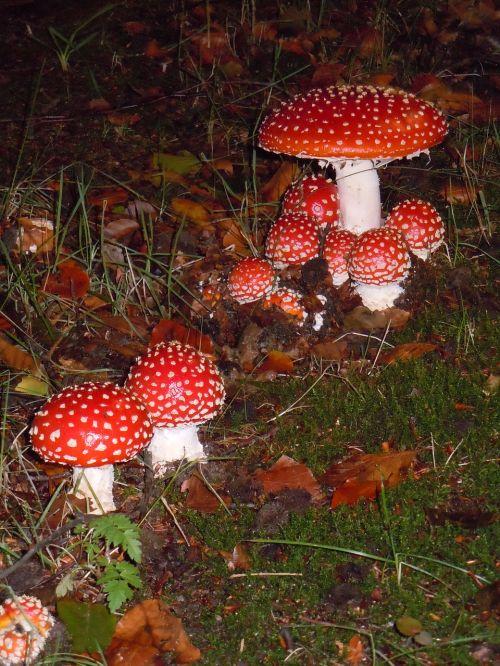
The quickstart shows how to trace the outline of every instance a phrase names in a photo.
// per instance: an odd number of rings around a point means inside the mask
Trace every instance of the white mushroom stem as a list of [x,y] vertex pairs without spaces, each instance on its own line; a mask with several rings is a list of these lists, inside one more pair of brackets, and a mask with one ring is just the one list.
[[113,498],[113,490],[114,474],[113,465],[110,464],[98,467],[73,467],[73,488],[72,492],[79,498],[89,499],[90,513],[97,514],[101,514],[113,511],[116,509]]
[[197,426],[179,426],[175,427],[155,427],[153,437],[148,447],[152,457],[152,465],[155,477],[163,476],[171,463],[176,461],[183,460],[190,461],[202,459],[206,457],[203,447],[198,437]]
[[372,160],[357,160],[347,161],[333,161],[332,165],[336,172],[336,182],[338,189],[341,223],[343,228],[358,235],[370,229],[379,228],[382,223],[379,179],[377,171]]
[[403,292],[403,288],[399,282],[393,282],[383,285],[370,284],[354,282],[354,288],[361,298],[364,306],[373,311],[378,310],[383,310],[392,307],[395,301]]

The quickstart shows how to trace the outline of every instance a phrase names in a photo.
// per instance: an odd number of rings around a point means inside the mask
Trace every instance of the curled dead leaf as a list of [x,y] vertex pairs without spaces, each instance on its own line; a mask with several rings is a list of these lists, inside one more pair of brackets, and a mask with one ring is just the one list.
[[28,353],[19,347],[11,343],[4,335],[0,334],[0,359],[6,366],[15,370],[24,370],[29,371],[33,374],[38,375],[40,370],[39,366],[35,359]]
[[282,455],[270,469],[266,470],[257,470],[255,473],[256,480],[262,485],[264,492],[276,494],[285,489],[299,489],[306,490],[311,496],[311,501],[318,504],[324,502],[324,495],[319,484],[310,470],[303,464],[297,462],[288,456]]
[[54,273],[49,274],[42,286],[44,292],[56,295],[66,299],[79,299],[86,295],[90,285],[90,279],[88,274],[77,262],[72,259],[67,259],[60,263]]
[[386,328],[399,330],[405,327],[410,317],[410,312],[396,308],[389,308],[385,310],[372,312],[367,308],[363,306],[357,306],[345,316],[344,323],[344,328],[348,330],[350,329],[354,330],[369,331]]
[[151,332],[150,343],[154,345],[160,342],[175,340],[192,346],[203,353],[209,355],[213,354],[214,349],[212,340],[206,335],[195,329],[187,327],[183,324],[174,320],[168,319],[161,319]]
[[291,374],[293,371],[293,359],[286,353],[279,351],[270,351],[264,360],[256,369],[257,374],[262,374],[270,372],[280,374]]
[[383,363],[388,365],[397,361],[408,361],[422,356],[427,353],[433,351],[437,348],[437,344],[427,343],[411,342],[396,346],[388,352],[381,354],[380,361]]
[[201,228],[207,228],[212,226],[209,212],[203,205],[191,200],[176,197],[171,200],[171,207],[176,216],[182,219],[186,219]]
[[[186,507],[208,514],[216,512],[221,506],[221,501],[214,493],[210,491],[203,480],[195,472],[181,484],[181,492],[187,492],[188,496],[185,502]],[[226,504],[230,503],[230,498],[224,497],[223,499]]]
[[32,218],[24,217],[20,217],[18,221],[20,226],[17,249],[22,252],[29,252],[33,254],[37,254],[41,252],[51,252],[54,247],[54,225],[52,221],[42,217]]
[[266,184],[261,187],[261,196],[264,201],[271,202],[278,201],[282,196],[288,187],[296,178],[299,172],[299,168],[296,162],[290,162],[283,162]]

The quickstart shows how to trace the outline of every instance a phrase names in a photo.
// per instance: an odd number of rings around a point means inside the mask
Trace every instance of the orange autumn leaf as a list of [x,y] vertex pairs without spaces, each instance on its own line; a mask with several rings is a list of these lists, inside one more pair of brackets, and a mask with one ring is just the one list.
[[408,361],[420,357],[429,352],[433,351],[437,348],[437,344],[429,343],[410,342],[399,345],[387,352],[381,355],[380,361],[388,365],[398,361]]
[[[214,493],[209,490],[203,480],[195,473],[182,483],[181,488],[181,492],[187,492],[188,494],[185,504],[186,507],[208,514],[216,512],[221,506],[221,501]],[[231,500],[227,496],[222,498],[227,505]]]
[[5,317],[4,315],[0,314],[0,330],[13,330],[14,326],[11,320]]
[[0,359],[6,366],[15,370],[27,370],[34,374],[38,373],[39,369],[38,365],[34,358],[28,353],[19,347],[11,343],[4,335],[0,334]]
[[150,59],[162,59],[168,56],[168,49],[159,46],[157,40],[152,39],[147,42],[144,52],[145,56]]
[[42,287],[43,291],[49,293],[68,299],[76,299],[81,298],[86,295],[90,285],[90,278],[86,271],[75,261],[71,259],[67,259],[59,264],[56,271],[48,276]]
[[44,217],[20,217],[18,221],[19,225],[19,236],[18,249],[22,252],[29,252],[36,254],[43,252],[51,252],[54,247],[54,223],[50,220]]
[[291,357],[285,353],[280,351],[270,351],[262,363],[256,368],[256,373],[261,374],[268,372],[272,372],[280,374],[291,374],[293,371],[293,361]]
[[220,555],[226,560],[229,569],[233,571],[235,570],[246,571],[251,568],[251,559],[247,549],[243,544],[239,543],[234,548],[232,552],[226,551],[219,551]]
[[206,335],[195,329],[187,327],[183,324],[174,320],[166,319],[161,319],[151,332],[150,340],[151,346],[163,342],[174,340],[190,345],[205,354],[213,354],[214,349],[212,340]]
[[309,469],[303,464],[297,462],[288,456],[282,455],[274,465],[269,470],[257,470],[255,473],[256,480],[262,485],[264,492],[276,494],[286,489],[302,489],[307,491],[311,496],[311,500],[315,503],[322,503],[324,499],[324,495],[319,484]]
[[222,238],[222,245],[224,249],[229,250],[235,253],[239,256],[252,256],[252,251],[248,242],[243,233],[240,223],[236,220],[231,218],[219,221],[217,224],[224,232]]
[[179,217],[183,219],[186,219],[191,222],[202,228],[211,226],[211,221],[209,211],[202,205],[192,200],[175,197],[171,201],[171,206],[174,213]]
[[190,641],[183,627],[181,620],[173,615],[163,601],[150,599],[143,602],[128,610],[118,622],[110,645],[106,651],[106,663],[110,666],[122,666],[127,663],[136,666],[155,666],[160,656],[168,652],[173,652],[175,656],[175,663],[186,664],[198,661],[201,657],[201,652]]
[[136,113],[135,114],[127,113],[120,113],[116,112],[114,113],[105,114],[107,118],[111,125],[118,126],[131,126],[137,123],[141,118],[140,114]]
[[363,660],[366,656],[363,641],[359,635],[355,634],[350,638],[347,648],[347,659],[348,663],[352,666],[358,666]]
[[379,492],[383,482],[385,489],[394,487],[401,482],[410,466],[416,457],[416,450],[376,454],[357,454],[339,463],[334,463],[325,473],[322,478],[323,482],[335,488],[331,503],[332,508],[345,504],[351,505],[356,503],[361,499],[374,499]]
[[479,192],[474,188],[472,184],[467,184],[455,180],[451,180],[444,184],[439,192],[440,196],[450,204],[468,206],[476,200]]
[[262,186],[260,191],[262,199],[267,202],[271,202],[278,201],[291,183],[295,180],[299,173],[299,168],[296,162],[283,162],[266,184]]
[[148,30],[147,26],[143,22],[137,21],[129,21],[122,24],[123,29],[127,34],[131,35],[135,35],[142,34]]
[[115,188],[93,193],[88,195],[87,200],[89,205],[94,205],[106,208],[117,204],[126,202],[130,195],[124,188]]

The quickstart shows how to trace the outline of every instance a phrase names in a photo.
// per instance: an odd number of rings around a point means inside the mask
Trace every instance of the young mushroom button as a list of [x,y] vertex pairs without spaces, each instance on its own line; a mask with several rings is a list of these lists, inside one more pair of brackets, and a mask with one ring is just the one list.
[[421,200],[413,199],[404,201],[395,207],[386,219],[385,226],[399,230],[404,236],[409,248],[413,254],[425,261],[444,241],[445,229],[442,219],[436,209],[430,204]]
[[274,271],[270,263],[263,259],[256,257],[248,257],[238,262],[229,273],[227,283],[229,292],[236,301],[241,304],[254,302],[266,294],[272,289],[274,282]]
[[338,189],[332,180],[322,175],[304,175],[300,180],[293,183],[286,191],[283,198],[281,209],[283,213],[290,213],[297,209],[313,219],[320,228],[335,227],[339,225],[339,214]]
[[223,381],[218,369],[209,359],[192,347],[178,342],[168,342],[153,346],[144,356],[140,357],[131,369],[125,384],[146,406],[155,427],[153,438],[149,447],[152,457],[153,468],[156,476],[161,476],[165,471],[169,463],[183,459],[194,460],[206,457],[197,433],[197,426],[211,419],[220,411],[225,395]]
[[382,228],[367,231],[358,237],[348,257],[348,271],[351,278],[354,282],[355,289],[360,296],[364,305],[371,310],[382,310],[393,306],[395,301],[404,292],[401,284],[408,274],[410,266],[410,257],[407,245],[401,233],[395,229]]
[[447,125],[441,113],[429,103],[401,90],[366,86],[332,86],[323,88],[315,88],[284,103],[265,118],[259,130],[259,143],[262,148],[272,152],[289,154],[300,158],[317,159],[322,166],[330,164],[335,168],[339,198],[341,223],[344,228],[358,234],[381,225],[381,205],[377,167],[399,158],[416,156],[442,141],[447,132]]
[[30,432],[33,449],[46,461],[73,466],[73,482],[75,495],[88,499],[92,513],[100,513],[114,510],[113,491],[113,464],[128,461],[148,445],[154,431],[145,406],[127,390],[111,383],[97,383],[87,382],[66,388],[49,399],[40,411],[35,414]]
[[349,279],[347,264],[348,256],[357,238],[356,234],[344,230],[331,229],[328,233],[325,239],[323,251],[323,257],[327,263],[328,270],[332,278],[332,282],[334,286],[340,286]]
[[266,239],[265,254],[273,263],[276,268],[280,269],[289,266],[302,266],[308,261],[318,256],[320,243],[319,228],[315,221],[303,213],[297,212],[281,214],[271,228]]
[[25,595],[7,599],[0,607],[0,663],[5,666],[30,665],[38,657],[54,624],[54,619],[47,609],[43,606],[38,598]]

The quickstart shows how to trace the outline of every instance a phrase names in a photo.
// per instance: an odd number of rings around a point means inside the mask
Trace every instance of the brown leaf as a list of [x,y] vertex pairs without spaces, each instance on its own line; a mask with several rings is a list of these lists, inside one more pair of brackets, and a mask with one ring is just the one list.
[[106,651],[107,666],[152,666],[156,663],[155,658],[167,652],[175,652],[175,663],[182,664],[192,663],[201,659],[201,652],[190,641],[182,625],[181,620],[172,615],[169,609],[162,601],[150,599],[135,606],[126,612],[116,626],[114,635],[111,644]]
[[144,54],[147,58],[154,59],[165,59],[168,55],[168,48],[160,47],[156,39],[152,39],[147,42],[144,52]]
[[348,643],[347,656],[346,658],[348,663],[352,666],[358,666],[365,659],[366,655],[363,642],[359,635],[355,634],[351,638]]
[[288,456],[282,455],[274,465],[269,470],[257,470],[255,473],[256,480],[262,485],[265,492],[275,494],[286,489],[302,489],[307,491],[311,496],[311,500],[315,503],[321,503],[324,499],[324,495],[319,484],[314,477],[311,471],[303,464],[297,462]]
[[[205,513],[214,513],[220,508],[221,504],[220,500],[209,490],[202,479],[195,473],[181,484],[181,492],[189,492],[185,503],[186,507]],[[226,501],[228,498],[222,498]]]
[[52,221],[42,217],[32,218],[24,217],[20,217],[18,221],[20,226],[19,241],[20,241],[18,249],[22,252],[29,252],[36,254],[43,252],[52,252],[54,245],[54,225]]
[[67,259],[59,264],[56,271],[48,276],[42,287],[43,292],[54,294],[67,299],[79,299],[86,295],[90,285],[90,280],[86,271],[75,261],[71,259]]
[[311,349],[312,354],[327,360],[337,361],[345,359],[348,357],[348,345],[346,341],[325,340],[325,341],[314,344]]
[[322,481],[336,489],[333,495],[331,504],[332,508],[344,504],[354,504],[363,498],[373,499],[379,492],[383,481],[384,488],[391,488],[399,484],[407,470],[416,457],[416,450],[377,454],[357,454],[339,463],[335,463],[323,474]]
[[235,570],[248,571],[251,567],[251,559],[247,549],[243,544],[239,543],[234,548],[232,552],[224,551],[219,551],[221,555],[226,561],[228,564],[228,568],[233,571]]
[[437,348],[437,344],[427,343],[412,342],[399,345],[387,352],[382,354],[380,358],[381,362],[388,365],[398,361],[408,361],[420,357],[429,352],[433,351]]
[[104,238],[109,241],[111,240],[116,241],[125,238],[129,236],[141,227],[136,219],[123,217],[121,218],[114,219],[104,225]]
[[118,126],[131,126],[137,123],[141,118],[140,114],[136,113],[135,114],[114,112],[115,113],[108,113],[106,116],[111,125]]
[[271,372],[279,374],[291,374],[293,371],[293,360],[289,355],[283,352],[274,350],[269,352],[263,362],[256,368],[256,373],[261,374]]
[[191,200],[176,197],[171,200],[171,206],[174,213],[182,219],[186,219],[201,228],[212,227],[209,211],[202,205]]
[[456,180],[451,180],[444,184],[440,190],[439,195],[449,203],[455,205],[461,205],[468,206],[475,201],[479,193],[479,189],[475,187],[472,183],[470,185]]
[[206,335],[195,329],[187,327],[183,324],[174,320],[166,319],[161,319],[151,332],[150,343],[154,345],[160,342],[175,340],[194,347],[203,353],[209,355],[213,354],[214,349],[212,340]]
[[267,183],[260,188],[261,196],[264,201],[271,202],[278,201],[288,187],[296,178],[299,172],[299,168],[296,162],[283,162]]
[[7,338],[0,334],[0,360],[11,369],[18,370],[26,370],[36,375],[39,371],[39,366],[33,357],[28,353],[19,347],[11,343]]
[[234,219],[227,219],[225,220],[218,221],[218,227],[221,228],[224,232],[222,239],[222,245],[225,250],[229,250],[235,253],[239,256],[252,256],[252,251],[249,242],[245,237],[240,223]]
[[405,327],[410,317],[410,312],[396,308],[389,308],[385,310],[372,312],[367,308],[363,306],[357,306],[344,317],[344,329],[360,330],[368,332],[374,330],[387,328],[400,330]]
[[117,204],[126,202],[130,196],[129,192],[123,188],[117,187],[117,188],[102,190],[88,195],[87,200],[88,205],[93,205],[105,208],[113,206]]
[[96,111],[107,111],[111,109],[111,104],[104,98],[92,98],[88,103],[88,109]]

